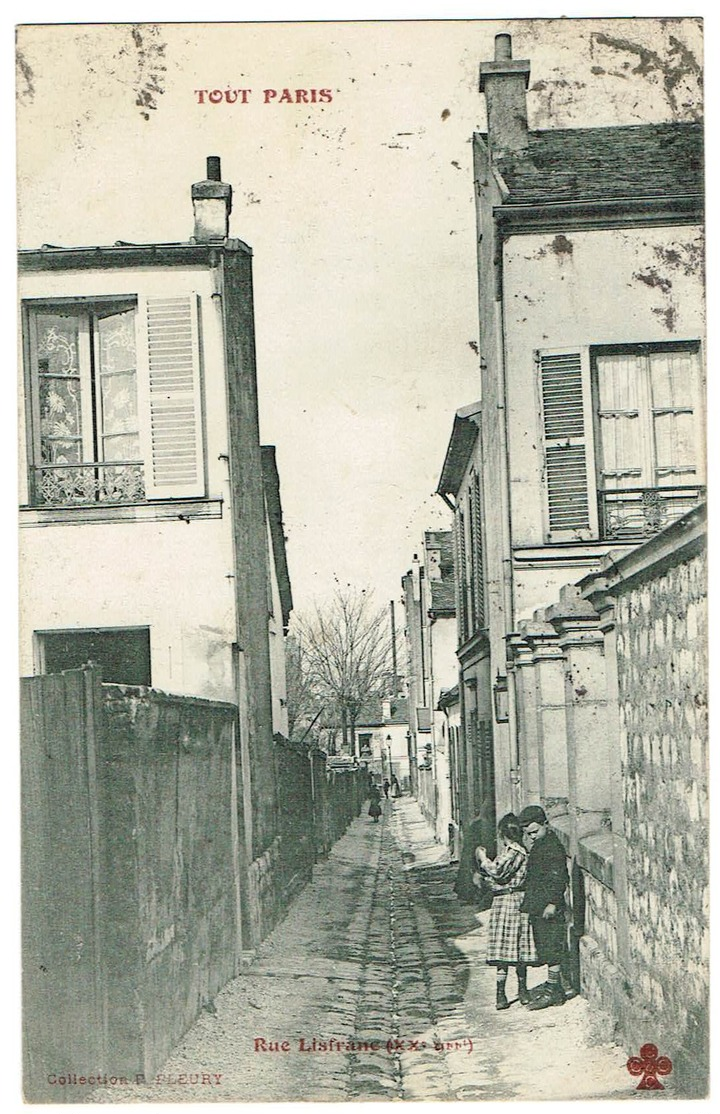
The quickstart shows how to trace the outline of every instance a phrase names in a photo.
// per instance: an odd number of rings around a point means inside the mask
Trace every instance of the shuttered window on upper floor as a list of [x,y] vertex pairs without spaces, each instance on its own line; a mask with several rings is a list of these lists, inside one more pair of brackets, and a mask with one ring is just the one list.
[[550,541],[584,540],[598,535],[592,448],[592,424],[590,410],[589,364],[587,350],[568,350],[538,351],[537,358],[539,378],[546,501],[546,539]]
[[482,500],[480,478],[477,472],[473,472],[471,483],[471,504],[472,584],[473,606],[475,620],[473,629],[479,629],[485,627],[484,559],[482,521]]
[[545,540],[564,542],[597,538],[631,540],[655,534],[695,505],[704,491],[704,385],[699,341],[684,341],[598,345],[559,350],[543,350],[536,353],[540,399],[545,493]]
[[120,297],[37,299],[23,303],[26,327],[27,436],[32,504],[64,506],[133,503],[154,499],[194,497],[206,494],[197,295],[188,294],[166,298]]
[[139,380],[140,396],[144,404],[143,442],[146,467],[146,490],[149,498],[202,496],[205,492],[197,296],[190,294],[176,297],[139,299],[140,328],[144,341],[140,349],[146,360],[145,373]]

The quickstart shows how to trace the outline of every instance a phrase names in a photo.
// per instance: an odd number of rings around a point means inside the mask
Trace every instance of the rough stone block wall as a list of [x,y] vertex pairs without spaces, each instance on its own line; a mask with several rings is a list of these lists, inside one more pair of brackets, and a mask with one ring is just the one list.
[[248,880],[247,893],[249,909],[248,917],[251,939],[247,942],[253,946],[257,946],[279,921],[283,915],[282,902],[282,887],[280,883],[281,869],[281,842],[278,836],[265,852],[251,863],[248,869]]
[[587,872],[583,871],[585,898],[585,931],[596,943],[604,956],[613,963],[617,963],[617,904],[614,891]]
[[653,1040],[693,1074],[701,1073],[705,1055],[703,1034],[707,1032],[709,924],[708,861],[707,647],[706,555],[698,554],[619,595],[616,612],[621,750],[627,856],[630,971],[634,991],[655,1015]]

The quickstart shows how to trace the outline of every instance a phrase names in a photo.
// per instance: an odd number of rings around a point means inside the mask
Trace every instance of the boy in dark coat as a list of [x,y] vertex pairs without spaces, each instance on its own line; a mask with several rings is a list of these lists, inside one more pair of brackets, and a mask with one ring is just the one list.
[[519,817],[526,846],[529,851],[525,881],[525,895],[520,909],[529,915],[539,961],[548,965],[548,979],[537,995],[533,996],[526,1007],[532,1011],[564,1003],[565,996],[560,979],[560,968],[566,957],[565,895],[568,877],[565,851],[559,839],[549,826],[545,812],[540,806],[532,805],[522,810]]

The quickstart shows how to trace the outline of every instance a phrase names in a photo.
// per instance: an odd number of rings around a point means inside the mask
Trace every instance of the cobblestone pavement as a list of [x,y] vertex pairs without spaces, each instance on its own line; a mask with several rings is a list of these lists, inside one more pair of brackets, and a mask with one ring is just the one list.
[[170,1102],[322,1100],[484,1100],[637,1097],[625,1065],[627,1054],[601,1034],[588,1003],[579,997],[560,1007],[530,1013],[515,1002],[510,1010],[498,1013],[494,1006],[494,971],[483,963],[487,914],[476,914],[452,894],[452,872],[413,799],[383,802],[385,814],[377,825],[364,814],[355,821],[291,907],[286,918],[264,943],[246,972],[226,986],[215,1000],[213,1012],[203,1014],[152,1083],[111,1088],[92,1094],[92,1102]]

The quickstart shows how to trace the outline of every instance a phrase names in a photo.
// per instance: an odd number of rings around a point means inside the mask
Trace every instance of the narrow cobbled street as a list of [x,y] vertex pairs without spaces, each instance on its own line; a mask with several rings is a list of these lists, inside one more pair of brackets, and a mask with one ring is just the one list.
[[599,1098],[633,1098],[636,1094],[623,1050],[611,1043],[582,997],[558,1007],[530,1013],[516,1002],[504,1013],[495,1011],[493,970],[483,963],[488,913],[478,914],[456,900],[452,891],[453,872],[435,843],[414,799],[383,802],[384,816],[376,825],[365,813],[354,822],[262,947],[247,971],[224,988],[153,1081],[96,1091],[90,1102],[346,1100],[484,1100]]

